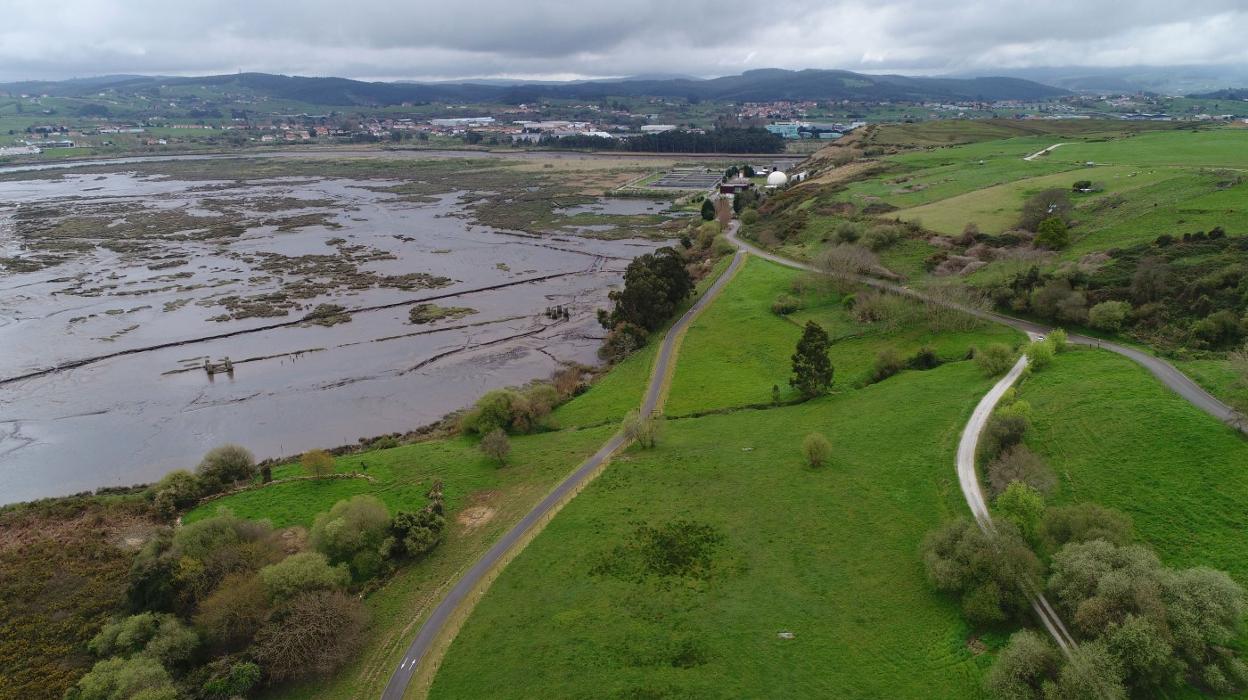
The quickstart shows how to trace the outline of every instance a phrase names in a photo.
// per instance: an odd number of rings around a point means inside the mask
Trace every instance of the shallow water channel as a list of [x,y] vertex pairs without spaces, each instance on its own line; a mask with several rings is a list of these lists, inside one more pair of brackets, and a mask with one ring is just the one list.
[[[326,178],[278,178],[261,181],[185,181],[119,172],[106,174],[50,173],[47,179],[0,181],[0,258],[41,263],[0,267],[0,504],[154,480],[173,468],[192,468],[204,451],[223,442],[238,442],[264,458],[354,442],[357,438],[413,429],[466,405],[489,389],[547,376],[565,361],[593,363],[601,332],[593,317],[630,258],[660,244],[650,240],[518,235],[474,224],[458,192],[414,203],[383,191],[387,182]],[[408,312],[421,301],[459,309],[461,314],[428,323],[413,323]],[[321,303],[343,307],[328,326],[300,321]],[[542,312],[555,304],[570,308],[571,320],[551,320]],[[202,365],[229,357],[234,371],[209,374]],[[653,211],[654,204],[629,203],[640,210]],[[43,216],[32,229],[32,210]]]

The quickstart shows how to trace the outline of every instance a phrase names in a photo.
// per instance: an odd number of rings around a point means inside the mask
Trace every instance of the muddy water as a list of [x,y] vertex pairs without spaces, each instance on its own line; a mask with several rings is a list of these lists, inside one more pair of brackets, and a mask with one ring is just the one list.
[[[406,203],[376,189],[386,183],[331,179],[196,183],[127,174],[57,174],[46,179],[0,182],[0,257],[22,257],[49,241],[20,236],[17,218],[22,206],[51,205],[68,214],[110,212],[114,231],[136,212],[171,211],[195,217],[196,230],[155,230],[110,243],[106,235],[58,264],[29,272],[0,271],[0,481],[0,504],[156,479],[173,468],[192,467],[206,449],[226,441],[239,442],[263,458],[352,442],[358,437],[407,430],[432,421],[492,389],[548,375],[565,361],[593,363],[600,333],[593,316],[631,257],[658,245],[650,241],[521,236],[473,224],[457,193],[444,194],[431,203]],[[287,315],[210,320],[227,314],[223,299],[286,293]],[[469,307],[477,313],[427,324],[409,322],[410,302],[432,299],[441,306]],[[351,284],[325,285],[325,269],[300,269],[301,256],[352,260]],[[332,328],[296,322],[321,302],[365,310]],[[228,237],[202,235],[203,221],[244,222],[246,232]],[[367,283],[414,273],[428,273],[434,281],[404,288]],[[309,214],[323,215],[317,222],[282,231],[278,220]],[[235,371],[210,376],[201,365],[230,357]],[[551,321],[541,312],[556,303],[572,309],[571,320]],[[86,361],[73,369],[37,374],[49,368]],[[291,299],[289,292],[297,287],[316,293]]]

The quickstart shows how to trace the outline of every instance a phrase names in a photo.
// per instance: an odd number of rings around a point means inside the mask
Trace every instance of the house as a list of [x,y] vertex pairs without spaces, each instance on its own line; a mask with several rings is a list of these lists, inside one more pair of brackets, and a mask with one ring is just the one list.
[[720,194],[729,194],[734,195],[738,193],[752,188],[753,184],[749,179],[741,177],[737,177],[732,179],[721,182],[718,187]]

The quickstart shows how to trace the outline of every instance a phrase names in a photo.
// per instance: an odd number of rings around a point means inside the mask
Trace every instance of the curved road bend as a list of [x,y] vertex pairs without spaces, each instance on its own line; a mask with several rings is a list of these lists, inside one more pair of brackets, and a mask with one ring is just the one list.
[[[534,526],[553,513],[592,478],[613,453],[625,445],[626,439],[618,433],[559,484],[484,554],[455,584],[422,625],[382,694],[383,700],[401,700],[412,677],[447,622],[468,597],[526,536]],[[659,410],[666,380],[682,334],[703,309],[710,304],[743,263],[747,251],[739,248],[729,266],[701,297],[673,325],[664,337],[641,408],[643,415]],[[728,228],[729,235],[734,234],[738,224],[734,220]]]
[[[1145,368],[1166,386],[1200,410],[1239,430],[1248,432],[1248,427],[1236,411],[1213,396],[1168,362],[1138,349],[1112,342],[1077,334],[1069,334],[1068,339],[1070,343],[1104,349],[1128,358]],[[914,298],[925,302],[942,304],[980,318],[1006,325],[1033,335],[1043,335],[1052,331],[1053,327],[1047,325],[928,298],[920,292],[874,278],[859,276],[857,281],[878,289]],[[792,268],[821,273],[816,266],[771,253],[737,237],[737,228],[732,228],[727,236],[734,244],[761,258]]]
[[[979,482],[975,463],[979,439],[994,409],[1005,393],[1020,378],[1028,363],[1028,359],[1024,354],[1011,369],[978,403],[962,433],[957,451],[956,464],[959,483],[967,503],[979,527],[986,532],[993,532],[995,528]],[[1040,588],[1031,581],[1019,581],[1040,621],[1064,653],[1068,654],[1077,644],[1047,600]],[[1030,334],[1034,340],[1038,334]]]

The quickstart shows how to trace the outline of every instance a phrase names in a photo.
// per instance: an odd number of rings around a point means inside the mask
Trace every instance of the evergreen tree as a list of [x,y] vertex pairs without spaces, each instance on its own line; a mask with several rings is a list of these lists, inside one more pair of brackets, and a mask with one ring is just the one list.
[[704,220],[709,221],[715,219],[715,207],[710,199],[705,199],[702,204],[701,209],[701,215]]
[[813,321],[808,321],[792,359],[793,375],[789,383],[806,398],[811,398],[827,392],[833,381],[834,369],[828,357],[829,337],[822,327]]

